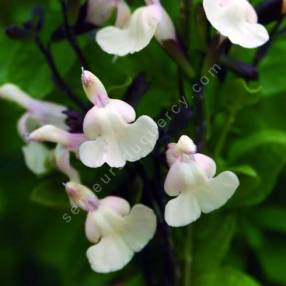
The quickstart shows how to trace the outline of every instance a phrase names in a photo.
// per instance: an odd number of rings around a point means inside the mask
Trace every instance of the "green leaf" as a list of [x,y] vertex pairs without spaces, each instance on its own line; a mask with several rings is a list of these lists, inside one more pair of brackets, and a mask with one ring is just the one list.
[[207,272],[196,280],[195,281],[194,286],[222,286],[220,285],[229,286],[259,286],[260,284],[247,274],[236,270],[232,268],[222,268],[216,271]]
[[256,186],[243,184],[236,193],[243,192],[243,200],[238,200],[236,204],[239,205],[251,205],[261,203],[270,194],[274,187],[278,176],[284,167],[286,160],[285,151],[286,153],[286,133],[278,130],[262,130],[264,131],[257,132],[251,135],[238,140],[234,142],[230,149],[229,156],[230,164],[238,163],[239,164],[247,164],[253,167],[257,173],[261,181]]
[[286,91],[286,83],[285,78],[286,77],[282,76],[285,72],[286,59],[284,55],[286,50],[286,43],[284,38],[281,38],[281,40],[275,41],[269,52],[265,58],[262,62],[260,68],[260,79],[263,89],[262,96],[269,96],[278,95],[278,94]]
[[262,249],[258,254],[262,268],[268,279],[274,283],[281,285],[286,285],[286,256],[285,239],[282,240],[269,240],[264,244]]
[[32,201],[45,206],[56,208],[65,208],[69,206],[69,203],[63,186],[61,181],[56,179],[47,178],[42,181],[38,183],[36,187],[33,190],[30,197]]
[[257,225],[266,230],[274,231],[286,234],[286,212],[285,208],[276,206],[267,206],[265,207],[261,207],[251,214],[251,219],[253,219],[256,225]]
[[219,267],[221,263],[229,249],[236,227],[236,219],[234,215],[222,215],[212,214],[202,218],[195,227],[194,231],[197,235],[195,238],[193,247],[194,251],[193,258],[193,267],[194,275],[198,275],[207,271],[211,271]]
[[[7,53],[0,53],[0,59],[2,68],[0,71],[0,85],[6,82],[10,82],[19,86],[30,95],[37,98],[43,98],[54,90],[55,86],[49,67],[39,50],[33,42],[17,42],[7,39],[0,35],[0,43],[3,50],[8,51]],[[75,61],[74,53],[66,42],[60,42],[62,43],[57,43],[52,46],[52,51],[58,68],[62,76],[65,76],[71,68]]]
[[258,102],[260,98],[261,90],[261,86],[257,86],[257,84],[256,83],[251,85],[247,83],[242,79],[229,79],[226,83],[224,87],[222,93],[223,91],[222,103],[230,112],[237,111],[243,108],[243,107],[252,105]]

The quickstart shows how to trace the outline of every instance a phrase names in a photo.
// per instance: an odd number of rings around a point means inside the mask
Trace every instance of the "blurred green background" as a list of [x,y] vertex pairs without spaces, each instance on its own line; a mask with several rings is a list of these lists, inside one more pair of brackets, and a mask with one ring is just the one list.
[[[278,37],[270,51],[259,67],[260,81],[245,84],[230,72],[224,85],[220,87],[217,78],[211,78],[210,84],[205,87],[205,103],[208,107],[209,133],[206,149],[207,153],[212,154],[231,113],[235,111],[235,121],[230,128],[226,143],[221,153],[220,167],[234,170],[240,177],[241,185],[236,195],[223,210],[202,217],[193,227],[192,271],[195,285],[204,286],[215,286],[223,283],[227,286],[286,286],[286,194],[285,190],[286,132],[285,116],[286,106],[286,34]],[[38,178],[29,171],[25,165],[22,153],[23,143],[17,134],[16,123],[23,111],[12,103],[0,101],[0,126],[1,130],[0,151],[0,216],[1,226],[0,249],[1,265],[0,269],[1,285],[18,286],[26,285],[83,286],[119,285],[136,286],[145,285],[142,270],[142,257],[140,253],[123,271],[108,275],[99,275],[91,271],[85,256],[88,245],[84,233],[84,213],[74,215],[67,206],[61,207],[53,205],[53,197],[63,199],[53,181],[59,182],[65,179],[54,172],[43,178]],[[13,82],[36,98],[44,98],[67,104],[71,108],[75,108],[54,85],[47,64],[33,41],[17,41],[6,38],[4,27],[9,24],[20,24],[30,18],[33,7],[39,4],[45,8],[46,13],[42,35],[43,41],[47,42],[51,34],[63,22],[58,1],[14,0],[2,0],[0,12],[0,83]],[[136,109],[138,113],[157,117],[161,110],[178,101],[177,68],[155,42],[138,54],[113,61],[112,57],[102,52],[94,41],[94,32],[79,37],[80,44],[92,70],[104,83],[114,97],[122,97],[131,80],[141,71],[146,73],[150,88]],[[61,73],[78,96],[85,98],[80,83],[80,65],[68,43],[62,41],[52,43],[52,50]],[[174,230],[173,236],[178,262],[182,262],[184,236],[182,230]],[[249,62],[255,52],[234,47],[231,51],[231,56]],[[178,0],[162,1],[179,26],[179,9]],[[203,51],[195,43],[191,50],[191,55],[194,65],[200,65],[195,61]],[[94,184],[99,177],[101,171],[89,171],[88,180]],[[197,42],[198,22],[192,28],[193,42]],[[66,214],[72,218],[68,224],[62,217]],[[136,7],[141,1],[131,1]],[[115,182],[105,192],[115,187]],[[120,171],[119,180],[125,173]],[[187,91],[190,102],[192,95]],[[190,136],[193,129],[189,128]],[[149,251],[154,250],[151,245]]]

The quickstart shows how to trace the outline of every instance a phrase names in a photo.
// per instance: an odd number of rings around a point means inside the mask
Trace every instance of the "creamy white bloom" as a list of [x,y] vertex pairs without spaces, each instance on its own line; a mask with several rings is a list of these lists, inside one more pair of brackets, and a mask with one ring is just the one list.
[[158,138],[158,127],[152,118],[144,115],[140,117],[135,121],[136,117],[134,109],[128,104],[123,101],[109,98],[103,84],[91,73],[87,71],[83,71],[82,80],[83,86],[87,96],[94,106],[86,115],[83,127],[84,133],[88,140],[81,145],[79,151],[81,161],[87,166],[95,168],[102,166],[105,162],[112,167],[123,167],[127,161],[134,162],[148,155],[153,150]]
[[52,125],[45,125],[31,132],[28,137],[28,140],[34,142],[49,142],[57,144],[53,152],[54,162],[58,170],[67,175],[69,179],[76,182],[80,182],[80,177],[77,171],[71,166],[70,159],[70,152],[72,152],[78,157],[79,148],[82,143],[86,141],[84,134],[78,133],[71,133],[67,131],[61,129]]
[[18,123],[18,130],[20,134],[23,138],[32,130],[36,127],[48,124],[54,125],[65,130],[68,128],[65,123],[66,115],[62,112],[68,109],[64,106],[46,101],[38,100],[31,97],[23,91],[17,86],[13,84],[8,83],[0,86],[0,98],[8,100],[16,103],[26,110],[26,112],[20,119]]
[[116,24],[120,27],[125,24],[128,20],[130,16],[130,11],[128,5],[122,0],[90,0],[88,1],[87,12],[86,21],[95,25],[102,25],[111,17],[112,13],[116,8],[117,11],[117,15]]
[[196,152],[196,147],[191,139],[185,135],[180,138],[177,144],[170,144],[167,153],[167,160],[170,166],[170,169],[167,176],[164,187],[167,194],[176,197],[168,202],[165,209],[165,218],[167,223],[171,226],[176,227],[188,225],[199,218],[202,213],[209,213],[223,206],[235,192],[239,185],[239,181],[236,175],[229,171],[225,171],[214,177],[216,173],[216,164],[210,157]]
[[232,43],[239,45],[246,48],[255,48],[264,44],[269,40],[269,35],[266,29],[260,24],[258,24],[258,18],[255,10],[247,0],[203,0],[203,6],[207,17],[210,22],[215,29],[219,31],[222,35],[229,38]]
[[[69,127],[65,124],[66,116],[63,112],[68,109],[64,106],[50,102],[35,99],[31,97],[17,86],[13,84],[8,83],[0,86],[0,98],[14,102],[26,110],[19,120],[17,125],[19,134],[24,141],[29,141],[28,137],[29,133],[45,124],[52,124],[58,127],[54,127],[63,129],[63,133]],[[42,175],[48,172],[52,164],[52,155],[53,151],[49,150],[45,145],[37,142],[27,142],[29,143],[22,148],[26,165],[35,175]]]
[[161,43],[167,40],[176,40],[176,34],[174,26],[171,19],[158,0],[154,1],[147,1],[147,6],[136,9],[125,24],[120,26],[118,24],[101,29],[96,36],[96,40],[100,47],[107,53],[119,56],[123,56],[137,52],[145,48],[150,42],[154,36]]
[[142,250],[155,234],[156,226],[156,217],[153,211],[144,205],[138,204],[131,209],[129,203],[125,200],[121,198],[112,196],[99,200],[89,189],[82,185],[70,181],[66,186],[66,190],[73,202],[80,207],[88,212],[85,227],[86,236],[90,242],[94,244],[87,251],[87,257],[92,268],[95,272],[104,273],[112,272],[122,269],[132,258],[135,252]]

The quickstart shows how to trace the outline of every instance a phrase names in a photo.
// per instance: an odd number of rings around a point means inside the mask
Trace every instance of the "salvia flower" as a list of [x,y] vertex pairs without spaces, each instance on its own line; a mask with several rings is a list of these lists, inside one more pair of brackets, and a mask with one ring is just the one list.
[[144,205],[138,204],[131,209],[129,203],[125,200],[121,198],[112,196],[99,200],[91,190],[84,186],[73,182],[66,183],[66,190],[71,200],[79,207],[88,212],[85,227],[85,232],[89,241],[94,244],[87,251],[87,257],[93,270],[100,273],[106,273],[116,271],[122,269],[132,258],[135,252],[142,250],[154,235],[156,227],[156,217],[153,211]]
[[77,171],[71,166],[70,159],[70,152],[72,152],[78,157],[79,148],[82,143],[85,142],[86,138],[83,133],[71,133],[52,125],[45,125],[30,133],[28,137],[29,141],[38,142],[49,142],[57,144],[53,152],[53,158],[58,170],[67,175],[69,179],[76,182],[80,182],[80,177]]
[[246,48],[255,48],[264,44],[269,40],[269,35],[265,27],[258,23],[258,19],[257,14],[255,10],[250,3],[246,0],[204,0],[203,5],[206,15],[208,19],[214,28],[220,32],[223,36],[228,37],[231,42]]
[[68,128],[65,123],[66,117],[63,112],[67,109],[66,107],[61,105],[50,102],[35,99],[31,97],[17,86],[10,83],[6,83],[0,87],[0,98],[13,102],[17,104],[27,111],[19,119],[17,126],[19,135],[27,144],[22,148],[26,165],[35,175],[42,175],[48,172],[52,165],[53,151],[48,148],[43,144],[36,142],[31,142],[28,140],[28,134],[37,128],[45,124],[53,124],[64,130]]
[[141,7],[135,10],[124,25],[119,26],[118,24],[101,29],[96,36],[96,40],[100,47],[107,53],[119,56],[123,56],[137,52],[145,48],[150,42],[154,36],[161,43],[167,40],[176,40],[176,35],[174,26],[171,19],[164,8],[161,5],[159,0],[146,0],[147,6]]
[[107,21],[109,20],[112,15],[112,11],[116,10],[117,14],[116,25],[120,27],[124,25],[128,20],[130,16],[130,10],[127,4],[122,0],[89,0],[88,2],[86,20],[88,22],[98,26],[102,25]]
[[88,98],[95,105],[92,109],[88,111],[84,120],[83,127],[84,133],[88,140],[81,145],[79,151],[81,161],[87,166],[94,168],[99,167],[106,163],[110,166],[119,168],[124,166],[127,161],[134,162],[148,155],[153,150],[158,138],[158,126],[152,118],[144,115],[140,117],[135,121],[136,117],[134,109],[128,104],[123,101],[116,99],[110,99],[103,85],[97,77],[88,71],[83,71],[82,78],[83,87]]
[[67,109],[66,107],[61,105],[46,101],[40,100],[35,99],[31,97],[23,91],[17,86],[13,84],[8,83],[0,86],[0,98],[8,100],[16,103],[26,110],[26,112],[20,119],[18,123],[18,130],[21,136],[25,138],[30,131],[36,127],[41,126],[47,124],[51,124],[63,129],[69,128],[65,125],[66,116],[63,112]]
[[201,215],[201,213],[209,213],[223,206],[235,192],[239,185],[239,181],[236,175],[229,171],[225,171],[214,177],[216,172],[216,164],[210,157],[196,152],[196,147],[191,139],[184,135],[179,140],[177,144],[174,143],[170,144],[167,153],[167,160],[170,166],[170,169],[167,176],[164,187],[167,194],[176,197],[168,202],[165,209],[165,218],[167,223],[171,226],[178,227],[187,225],[197,220]]

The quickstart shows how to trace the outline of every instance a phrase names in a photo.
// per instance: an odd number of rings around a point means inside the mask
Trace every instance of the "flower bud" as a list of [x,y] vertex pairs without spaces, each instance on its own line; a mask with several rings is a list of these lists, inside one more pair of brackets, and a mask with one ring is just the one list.
[[76,134],[70,133],[66,131],[51,125],[46,125],[44,126],[39,128],[34,131],[30,134],[28,138],[32,141],[43,142],[47,141],[62,145],[66,147],[71,150],[75,150],[79,148],[79,147],[86,139],[84,135],[82,134]]
[[105,88],[101,82],[95,75],[88,71],[84,70],[82,72],[82,84],[85,92],[89,100],[95,105],[99,107],[104,107],[109,101],[109,99],[106,91]]
[[97,209],[99,205],[99,200],[91,190],[83,185],[73,182],[68,182],[65,186],[66,191],[70,199],[79,207],[84,210],[88,212],[91,212]]

